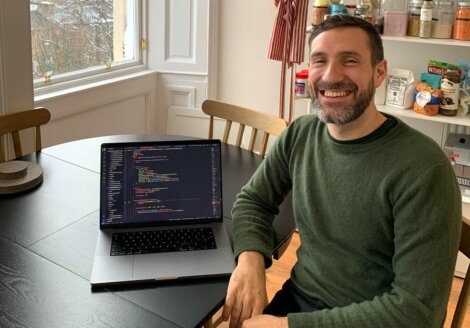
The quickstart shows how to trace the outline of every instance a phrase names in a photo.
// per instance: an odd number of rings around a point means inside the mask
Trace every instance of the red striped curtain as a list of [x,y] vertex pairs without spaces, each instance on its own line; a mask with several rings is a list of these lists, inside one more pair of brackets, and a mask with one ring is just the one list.
[[[275,60],[282,61],[280,95],[280,99],[279,116],[284,118],[285,87],[286,75],[286,68],[291,67],[291,81],[293,81],[294,74],[292,64],[295,63],[300,63],[303,61],[306,36],[308,5],[309,0],[274,0],[274,3],[277,8],[277,13],[271,37],[267,58]],[[291,85],[289,116],[288,121],[291,121],[293,108],[293,91]]]

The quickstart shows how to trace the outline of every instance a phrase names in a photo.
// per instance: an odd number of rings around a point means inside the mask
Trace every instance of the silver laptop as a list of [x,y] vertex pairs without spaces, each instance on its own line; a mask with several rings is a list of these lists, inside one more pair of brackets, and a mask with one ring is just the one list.
[[103,144],[101,148],[100,227],[90,282],[92,286],[133,282],[138,282],[224,275],[228,275],[233,271],[235,264],[233,254],[223,222],[222,207],[221,145],[219,140],[193,140],[183,141],[116,143]]

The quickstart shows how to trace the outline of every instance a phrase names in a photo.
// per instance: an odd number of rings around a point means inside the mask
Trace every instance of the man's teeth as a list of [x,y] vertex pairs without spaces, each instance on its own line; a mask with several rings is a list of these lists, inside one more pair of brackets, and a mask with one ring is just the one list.
[[347,91],[333,91],[325,90],[324,93],[325,96],[330,97],[344,97],[348,95],[350,93]]

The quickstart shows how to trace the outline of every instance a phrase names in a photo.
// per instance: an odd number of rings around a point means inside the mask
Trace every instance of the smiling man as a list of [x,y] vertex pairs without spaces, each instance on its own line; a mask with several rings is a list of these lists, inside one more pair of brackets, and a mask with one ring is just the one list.
[[[461,226],[461,207],[460,194],[451,165],[437,144],[394,117],[381,114],[373,103],[375,89],[383,83],[387,72],[387,63],[384,59],[381,39],[372,25],[361,19],[347,16],[334,16],[318,26],[310,38],[309,81],[315,115],[304,116],[294,121],[278,139],[259,168],[239,195],[233,209],[233,231],[235,251],[238,262],[230,280],[223,315],[225,320],[230,319],[230,326],[258,327],[441,327],[444,321],[457,253]],[[293,210],[301,241],[298,257],[290,278],[267,306],[265,268],[270,266],[273,247],[272,220],[278,212],[278,206],[291,190]]]

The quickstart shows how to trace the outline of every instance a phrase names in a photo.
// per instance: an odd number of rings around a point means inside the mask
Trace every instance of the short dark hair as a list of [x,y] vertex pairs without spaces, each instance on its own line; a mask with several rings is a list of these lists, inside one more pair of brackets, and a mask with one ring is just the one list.
[[382,60],[384,59],[384,52],[383,47],[382,40],[377,30],[372,24],[365,20],[361,18],[352,16],[344,15],[334,15],[321,23],[313,30],[309,38],[309,43],[310,51],[311,53],[311,48],[312,42],[317,36],[323,32],[334,29],[344,27],[354,27],[362,29],[367,34],[369,41],[369,47],[371,51],[371,61],[374,66]]

